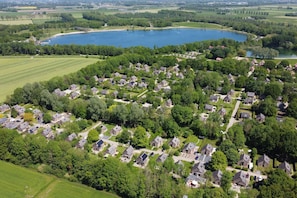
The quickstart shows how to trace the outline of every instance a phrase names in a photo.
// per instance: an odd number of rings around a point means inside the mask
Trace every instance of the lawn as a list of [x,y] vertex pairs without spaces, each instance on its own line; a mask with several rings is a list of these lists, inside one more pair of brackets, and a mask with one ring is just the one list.
[[94,189],[77,183],[73,183],[66,181],[60,180],[56,180],[56,181],[52,183],[45,189],[36,196],[38,198],[71,198],[78,197],[89,198],[87,197],[94,198],[117,198],[117,196],[106,192],[100,191],[98,191]]
[[0,162],[0,181],[1,197],[12,197],[16,198],[21,197],[32,197],[37,194],[40,189],[45,188],[47,184],[51,182],[54,178],[52,177],[35,172],[29,169],[24,168],[16,166],[12,164],[1,161]]
[[87,58],[76,56],[63,56],[59,57],[55,56],[41,57],[30,57],[0,57],[0,71],[1,69],[0,78],[0,87],[1,93],[0,98],[0,102],[5,100],[6,96],[12,93],[17,87],[21,87],[28,83],[40,81],[45,81],[50,79],[56,76],[62,76],[76,71],[90,64],[94,63],[98,61],[98,59],[92,58]]
[[18,25],[31,24],[33,23],[32,20],[28,19],[18,19],[16,20],[0,20],[0,24],[5,25]]
[[65,198],[82,197],[86,198],[90,197],[95,198],[117,198],[117,196],[106,192],[96,190],[92,188],[76,183],[72,183],[65,180],[59,179],[53,176],[42,174],[29,169],[18,166],[2,161],[0,161],[0,181],[1,197],[8,197],[21,198],[25,197],[50,198],[54,197],[57,198]]

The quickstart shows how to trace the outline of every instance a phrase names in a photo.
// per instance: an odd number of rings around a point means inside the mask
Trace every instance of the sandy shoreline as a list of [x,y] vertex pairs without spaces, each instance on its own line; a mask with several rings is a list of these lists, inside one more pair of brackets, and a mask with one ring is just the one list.
[[96,32],[102,32],[117,31],[126,31],[126,29],[105,29],[99,30],[101,29],[95,30],[97,29],[91,29],[93,30],[85,31],[77,31],[65,33],[59,33],[52,36],[49,38],[53,38],[55,37],[68,35],[77,34],[84,34]]

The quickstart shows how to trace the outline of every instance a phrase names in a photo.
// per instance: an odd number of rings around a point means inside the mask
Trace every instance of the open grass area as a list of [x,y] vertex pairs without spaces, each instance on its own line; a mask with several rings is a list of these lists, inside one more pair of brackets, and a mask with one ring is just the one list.
[[60,180],[56,180],[56,181],[47,186],[47,188],[45,189],[36,196],[36,198],[69,198],[78,197],[89,198],[87,197],[94,198],[117,198],[117,196],[107,192],[99,191],[77,183],[71,183],[67,181]]
[[54,178],[49,176],[38,173],[28,169],[16,166],[12,164],[1,161],[0,162],[0,181],[1,197],[16,197],[14,198],[23,197],[32,197],[36,194],[37,194],[40,189],[45,188],[48,183],[52,182]]
[[74,72],[90,64],[94,63],[98,61],[98,59],[92,58],[86,58],[78,56],[63,56],[33,57],[27,57],[0,57],[0,71],[1,69],[0,78],[0,88],[1,92],[0,97],[0,101],[5,100],[6,96],[12,93],[17,87],[21,87],[28,83],[48,80],[56,76],[60,76]]
[[205,23],[199,22],[175,22],[177,23],[173,23],[174,28],[175,27],[178,27],[182,26],[184,27],[199,28],[216,29],[224,28],[223,26],[216,24]]
[[0,171],[1,175],[0,180],[0,193],[1,197],[8,197],[21,198],[25,197],[50,198],[65,198],[82,197],[86,198],[90,197],[95,198],[115,198],[118,196],[105,192],[96,190],[86,186],[76,183],[72,183],[61,179],[57,179],[56,177],[39,173],[32,170],[21,167],[2,161],[0,161]]
[[18,20],[0,20],[0,24],[5,25],[20,25],[29,24],[33,24],[32,20],[28,19],[20,19]]

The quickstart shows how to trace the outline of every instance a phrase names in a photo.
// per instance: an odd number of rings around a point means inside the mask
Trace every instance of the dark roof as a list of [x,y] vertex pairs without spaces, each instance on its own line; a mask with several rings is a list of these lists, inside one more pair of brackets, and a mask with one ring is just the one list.
[[243,186],[247,186],[248,184],[249,174],[246,173],[242,171],[238,172],[237,172],[233,178],[233,182],[234,182],[239,185]]
[[0,124],[6,123],[5,122],[9,119],[5,118],[0,118]]
[[279,168],[287,172],[291,173],[291,168],[289,163],[285,161],[283,162],[279,165]]
[[85,139],[81,139],[78,143],[78,147],[82,148],[87,142],[87,140]]
[[263,154],[265,155],[260,156],[258,160],[258,162],[262,162],[262,161],[268,164],[270,163],[270,159],[267,155]]
[[206,151],[212,152],[213,150],[213,146],[210,144],[208,144],[204,146],[201,150],[201,152]]
[[255,97],[255,93],[253,92],[247,92],[247,97]]
[[245,104],[252,104],[253,102],[253,98],[246,98],[244,101]]
[[211,101],[217,101],[218,100],[218,96],[216,95],[211,95],[210,98]]
[[168,155],[169,154],[164,153],[160,155],[157,159],[158,162],[163,162],[167,159]]
[[96,145],[99,149],[101,147],[104,142],[102,142],[104,141],[100,139],[100,140],[96,142]]
[[250,114],[246,112],[241,112],[240,114],[240,118],[244,118],[245,119],[250,118]]
[[205,165],[203,163],[199,162],[200,163],[196,163],[192,168],[192,173],[201,173],[202,175],[206,172]]
[[144,153],[139,157],[143,160],[141,161],[145,161],[148,156],[146,153]]
[[183,150],[191,150],[195,148],[197,146],[193,143],[191,142],[187,144],[186,144]]
[[205,109],[211,111],[209,110],[213,110],[213,106],[208,104],[205,104]]
[[223,175],[223,172],[221,170],[218,170],[214,171],[212,175],[214,180],[216,181],[219,180],[220,181]]
[[251,161],[250,156],[246,154],[242,154],[240,157],[240,161],[242,161],[242,160],[246,162],[250,162]]

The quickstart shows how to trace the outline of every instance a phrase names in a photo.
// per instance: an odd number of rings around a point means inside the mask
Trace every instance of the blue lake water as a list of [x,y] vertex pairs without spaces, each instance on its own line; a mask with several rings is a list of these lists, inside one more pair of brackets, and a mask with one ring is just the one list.
[[247,39],[247,35],[234,32],[218,30],[210,29],[177,28],[172,29],[156,30],[143,31],[145,30],[126,31],[128,30],[118,31],[110,31],[96,32],[77,34],[71,34],[53,37],[48,40],[44,42],[50,45],[58,44],[62,45],[67,44],[88,45],[87,44],[101,45],[105,45],[118,47],[122,47],[143,46],[153,48],[154,46],[159,47],[170,45],[179,45],[198,41],[209,40],[216,40],[224,38],[231,39],[241,42],[245,41]]

